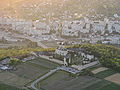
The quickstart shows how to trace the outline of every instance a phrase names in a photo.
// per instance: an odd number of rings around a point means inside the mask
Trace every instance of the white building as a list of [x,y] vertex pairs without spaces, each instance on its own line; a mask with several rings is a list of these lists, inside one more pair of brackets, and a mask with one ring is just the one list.
[[50,33],[50,26],[45,23],[38,22],[34,22],[33,24],[34,28],[34,31],[32,31],[37,33],[35,34],[43,34]]
[[55,53],[62,56],[66,56],[68,54],[68,50],[64,48],[57,48],[55,51]]
[[104,21],[94,21],[92,25],[93,25],[93,28],[94,32],[101,31],[105,31],[105,27],[106,23],[105,25]]
[[70,36],[75,37],[73,36],[78,37],[79,35],[80,29],[81,31],[84,25],[80,22],[82,21],[73,21],[71,22],[65,21],[62,26],[62,35],[65,36]]

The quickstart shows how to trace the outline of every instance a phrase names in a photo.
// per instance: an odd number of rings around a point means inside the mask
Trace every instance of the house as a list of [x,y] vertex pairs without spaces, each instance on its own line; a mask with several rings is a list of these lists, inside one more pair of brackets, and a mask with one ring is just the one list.
[[31,55],[31,56],[26,57],[20,60],[23,62],[24,62],[35,59],[36,57]]
[[68,54],[68,50],[64,48],[60,47],[55,50],[55,54],[61,55],[62,56],[66,56]]
[[100,31],[104,31],[105,29],[105,22],[103,21],[94,21],[92,25],[93,25],[93,31],[95,32]]
[[67,66],[71,63],[71,55],[70,54],[66,54],[68,55],[64,56],[64,65]]
[[114,31],[120,33],[120,22],[116,22],[112,25],[114,30]]
[[71,62],[71,55],[69,54],[69,50],[65,49],[67,48],[60,47],[55,50],[55,54],[57,54],[61,56],[63,56],[64,64],[66,66],[68,66]]
[[10,58],[7,58],[3,59],[1,62],[0,60],[0,64],[4,65],[8,65],[10,61]]
[[35,32],[35,34],[38,34],[36,35],[41,34],[46,34],[50,33],[50,26],[45,23],[39,22],[33,22],[33,28],[34,28],[33,32]]
[[17,19],[12,23],[13,29],[13,30],[20,31],[18,32],[25,33],[29,33],[32,28],[32,21],[18,20]]
[[74,37],[78,37],[79,35],[80,30],[82,30],[81,22],[79,21],[75,21],[71,22],[65,21],[62,26],[62,36],[67,36]]
[[1,70],[5,71],[6,70],[12,70],[14,68],[7,66],[1,66],[0,69]]
[[86,60],[90,60],[94,59],[94,55],[87,54],[81,51],[79,52],[82,57],[84,57],[84,60],[88,59]]
[[113,36],[109,36],[105,38],[102,42],[104,44],[120,44],[120,39],[119,35],[115,35]]
[[62,31],[62,35],[65,36],[78,37],[79,35],[79,31],[75,31],[70,29],[67,29]]

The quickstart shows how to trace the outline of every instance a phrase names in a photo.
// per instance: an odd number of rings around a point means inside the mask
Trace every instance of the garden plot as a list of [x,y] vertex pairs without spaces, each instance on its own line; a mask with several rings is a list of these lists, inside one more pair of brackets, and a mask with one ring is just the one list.
[[69,76],[69,73],[63,72],[64,71],[59,71],[57,72],[51,76],[42,81],[38,84],[38,89],[39,87],[39,85],[42,89],[49,90],[84,90],[84,88],[85,88],[101,81],[102,80],[93,77],[87,76],[82,76],[75,78]]
[[119,73],[115,73],[117,74],[114,74],[105,78],[105,80],[107,80],[115,83],[120,85],[120,74]]
[[13,85],[13,86],[22,87],[31,80],[20,77],[15,74],[8,72],[2,72],[4,73],[0,73],[0,81],[6,84]]
[[96,74],[103,71],[107,70],[109,69],[105,67],[101,67],[99,68],[98,68],[92,71],[93,74]]
[[32,60],[17,66],[17,70],[16,71],[12,71],[8,72],[6,71],[0,72],[0,81],[6,84],[11,85],[15,85],[17,87],[25,87],[23,86],[28,85],[34,80],[48,72],[52,69],[60,65],[56,64],[55,64],[47,60],[41,58],[37,58],[39,59]]

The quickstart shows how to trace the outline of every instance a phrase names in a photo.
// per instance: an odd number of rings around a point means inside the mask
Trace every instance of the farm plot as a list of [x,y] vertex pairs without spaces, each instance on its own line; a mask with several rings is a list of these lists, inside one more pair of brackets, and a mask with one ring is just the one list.
[[106,85],[106,86],[99,89],[97,90],[120,90],[120,85],[119,85],[112,83],[108,85]]
[[40,85],[42,89],[49,90],[84,90],[84,88],[85,88],[92,85],[93,84],[94,84],[101,81],[102,80],[93,77],[87,76],[81,76],[76,78],[70,77],[68,73],[61,71],[60,71],[56,73],[44,80],[38,84],[38,88]]
[[42,58],[39,58],[35,60],[30,61],[32,62],[30,63],[35,63],[39,65],[47,68],[52,69],[56,68],[56,67],[60,65],[57,64],[52,62]]
[[90,86],[84,89],[85,90],[120,90],[120,86],[118,85],[105,80],[101,80],[101,81]]
[[115,83],[120,85],[120,74],[118,73],[116,74],[114,74],[105,78],[105,80],[107,80]]
[[21,87],[26,83],[30,81],[29,79],[22,78],[12,73],[8,72],[2,72],[4,73],[0,73],[0,81],[6,84],[13,85],[19,87]]
[[[51,82],[51,84],[61,80],[65,78],[68,78],[69,73],[63,71],[59,71],[55,73],[51,76],[42,81],[43,82],[38,83],[38,87],[39,85],[44,87],[45,86],[50,84]],[[55,77],[54,78],[54,76],[55,76]],[[58,79],[58,77],[59,77],[59,78]]]
[[22,89],[12,86],[1,83],[0,84],[0,90],[24,90],[26,89]]
[[0,81],[6,84],[13,85],[14,85],[18,87],[23,87],[25,85],[31,84],[29,83],[34,80],[43,75],[52,69],[58,66],[60,65],[58,65],[53,63],[45,60],[45,59],[40,58],[38,59],[32,60],[25,63],[17,66],[17,70],[16,71],[6,72],[1,72],[0,75]]
[[18,76],[33,80],[42,75],[46,73],[50,70],[58,66],[58,65],[53,63],[41,58],[33,60],[32,60],[22,65],[18,66],[18,70],[12,73],[14,73],[18,75]]
[[111,83],[105,80],[101,80],[101,81],[91,85],[85,88],[84,90],[98,90],[104,87],[109,85]]
[[93,74],[96,74],[106,70],[108,70],[108,68],[104,67],[100,67],[92,71]]
[[109,70],[102,71],[94,75],[95,77],[103,79],[107,77],[116,73],[117,73],[117,72],[111,69],[107,69]]

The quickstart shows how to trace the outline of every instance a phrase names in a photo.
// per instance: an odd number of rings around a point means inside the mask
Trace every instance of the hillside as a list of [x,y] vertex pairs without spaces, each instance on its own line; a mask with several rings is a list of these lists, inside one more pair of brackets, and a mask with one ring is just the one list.
[[[102,14],[106,16],[112,16],[117,13],[119,16],[120,14],[120,1],[118,0],[25,0],[15,0],[10,3],[12,5],[5,7],[4,9],[5,11],[9,11],[12,16],[17,16],[19,18],[31,19],[34,20],[39,19],[44,21],[54,19],[59,19],[63,20],[70,19],[68,20],[74,19],[78,19],[82,17],[83,16],[87,15],[91,15]],[[9,0],[7,0],[5,1],[8,3]]]

